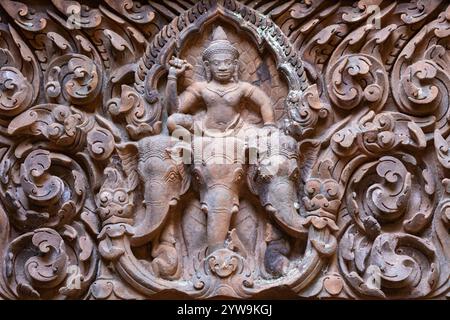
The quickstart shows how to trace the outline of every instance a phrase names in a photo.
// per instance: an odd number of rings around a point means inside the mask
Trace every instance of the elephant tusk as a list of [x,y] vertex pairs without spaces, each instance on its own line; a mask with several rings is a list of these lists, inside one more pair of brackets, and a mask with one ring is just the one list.
[[294,208],[298,210],[299,208],[300,210],[300,204],[298,202],[294,202]]
[[202,204],[201,207],[201,209],[205,214],[208,213],[208,208],[206,204]]
[[170,205],[168,206],[176,206],[178,202],[178,200],[177,199],[173,199],[171,200],[170,200],[168,204]]
[[267,204],[265,207],[266,210],[271,213],[275,213],[277,212],[277,208],[276,210],[271,204]]
[[231,211],[232,214],[238,213],[239,211],[239,206],[237,205],[233,205],[233,207]]

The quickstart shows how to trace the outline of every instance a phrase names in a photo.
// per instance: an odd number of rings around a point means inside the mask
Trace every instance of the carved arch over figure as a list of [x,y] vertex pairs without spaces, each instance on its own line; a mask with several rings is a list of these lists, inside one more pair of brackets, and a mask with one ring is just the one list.
[[[263,47],[269,48],[274,55],[277,66],[286,78],[289,86],[289,94],[285,103],[292,131],[301,135],[308,134],[314,127],[320,118],[325,118],[328,113],[327,108],[320,102],[316,86],[309,84],[303,64],[297,52],[277,25],[265,16],[253,9],[233,0],[224,1],[199,1],[190,9],[184,12],[161,30],[147,47],[144,55],[141,59],[135,74],[135,90],[145,96],[148,111],[139,109],[140,117],[135,124],[130,124],[133,128],[133,134],[137,137],[148,134],[160,133],[161,127],[161,118],[163,109],[157,88],[160,77],[166,73],[168,61],[173,54],[180,50],[180,47],[191,34],[202,30],[203,26],[214,21],[218,17],[245,31],[253,39],[254,43],[261,51]],[[125,112],[132,113],[139,110],[134,108]],[[149,113],[144,116],[140,113]]]

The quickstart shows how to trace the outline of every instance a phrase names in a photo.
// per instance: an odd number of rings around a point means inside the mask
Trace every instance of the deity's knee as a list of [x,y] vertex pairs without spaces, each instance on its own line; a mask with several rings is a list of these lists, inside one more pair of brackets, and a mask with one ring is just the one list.
[[183,114],[179,113],[175,113],[168,117],[167,121],[167,125],[168,129],[171,134],[175,134],[181,136],[185,134],[189,134],[192,132],[193,128],[193,119],[191,115]]

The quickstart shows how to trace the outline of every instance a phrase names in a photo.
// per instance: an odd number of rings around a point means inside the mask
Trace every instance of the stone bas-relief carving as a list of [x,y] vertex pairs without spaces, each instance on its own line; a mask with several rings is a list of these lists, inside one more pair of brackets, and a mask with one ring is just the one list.
[[427,299],[447,299],[449,295],[450,252],[449,115],[450,8],[446,0],[349,2],[319,1],[171,1],[103,1],[88,3],[50,1],[0,1],[0,253],[0,299],[111,299],[194,298]]

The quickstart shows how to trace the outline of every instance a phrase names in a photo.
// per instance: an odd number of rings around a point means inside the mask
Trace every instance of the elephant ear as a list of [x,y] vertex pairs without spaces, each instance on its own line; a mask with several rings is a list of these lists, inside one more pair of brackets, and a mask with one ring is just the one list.
[[122,162],[123,168],[127,176],[128,187],[130,191],[133,191],[137,186],[139,182],[138,166],[139,158],[139,152],[137,143],[129,142],[130,143],[116,144],[116,149],[119,156]]
[[301,177],[303,181],[307,180],[310,176],[319,154],[321,146],[321,144],[319,140],[308,139],[303,141],[299,144],[298,150],[299,156],[299,167],[301,171]]
[[181,187],[180,194],[181,195],[185,194],[188,190],[190,186],[191,180],[191,176],[189,171],[189,167],[185,166],[183,166],[183,171]]
[[248,165],[246,178],[247,180],[247,184],[249,189],[253,194],[257,195],[258,193],[256,189],[255,182],[257,171],[259,163],[259,157],[262,152],[258,146],[252,144],[252,145],[247,146],[245,150],[245,156],[246,162]]
[[254,145],[250,145],[245,148],[245,162],[250,165],[257,165],[259,160],[259,155],[266,151],[264,150],[260,150],[262,149],[257,147],[259,146]]
[[245,160],[248,165],[247,172],[247,184],[249,189],[252,194],[258,195],[258,191],[256,187],[256,176],[258,172],[259,163],[261,155],[266,154],[267,150],[255,144],[249,144],[245,149]]
[[181,185],[180,195],[186,193],[189,188],[191,180],[191,176],[189,171],[192,160],[192,150],[190,144],[183,142],[177,142],[173,147],[165,149],[170,157],[176,164],[179,172],[182,178]]

